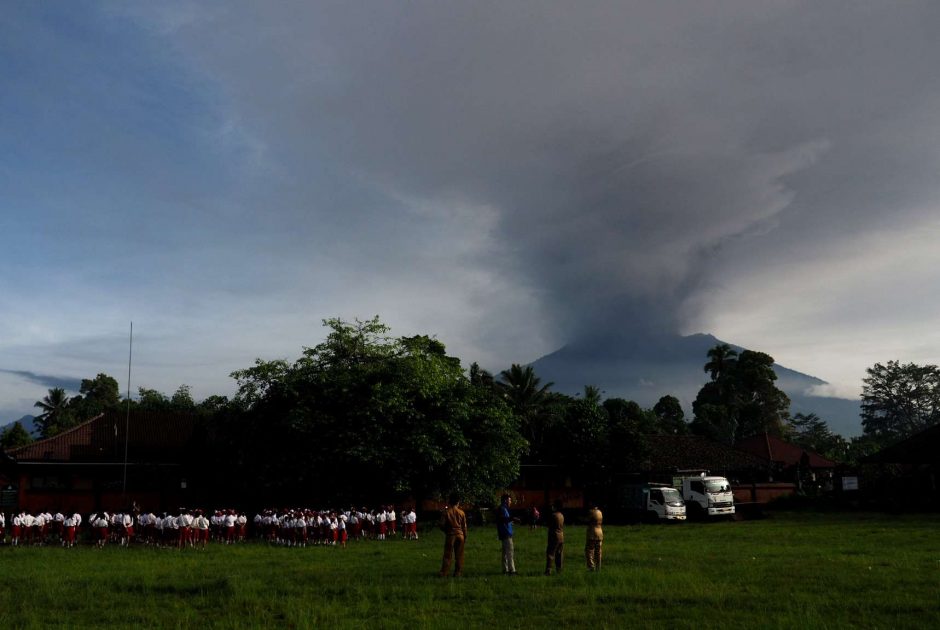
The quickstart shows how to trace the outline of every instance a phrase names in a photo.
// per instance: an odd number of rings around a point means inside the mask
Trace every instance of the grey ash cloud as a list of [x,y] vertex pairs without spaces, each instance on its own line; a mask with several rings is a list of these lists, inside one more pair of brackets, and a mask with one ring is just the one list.
[[[301,181],[323,169],[303,158],[324,155],[342,172],[356,172],[377,189],[423,200],[442,214],[455,197],[497,210],[496,238],[513,259],[508,271],[539,294],[546,321],[562,338],[629,322],[641,328],[680,328],[696,318],[683,308],[692,294],[710,285],[713,259],[731,256],[722,283],[795,245],[818,250],[837,232],[865,232],[883,223],[885,213],[909,216],[935,195],[938,76],[936,72],[938,7],[930,3],[879,3],[747,2],[720,3],[544,2],[282,3],[275,9],[250,4],[182,19],[171,36],[230,95],[233,117],[264,144],[298,183],[298,194],[311,193]],[[359,206],[356,212],[377,216],[385,210],[381,202]]]

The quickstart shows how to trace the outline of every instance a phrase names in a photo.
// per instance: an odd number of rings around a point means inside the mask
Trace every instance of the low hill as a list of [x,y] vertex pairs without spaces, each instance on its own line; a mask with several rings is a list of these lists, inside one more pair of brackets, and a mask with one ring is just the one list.
[[35,424],[35,417],[31,415],[24,415],[24,416],[14,421],[8,423],[0,427],[0,431],[1,431],[11,426],[17,422],[19,422],[30,435],[35,438],[39,435],[38,429]]
[[[672,395],[679,399],[690,417],[692,404],[701,386],[709,379],[703,369],[709,349],[724,342],[709,334],[696,334],[687,336],[673,335],[624,336],[595,341],[587,340],[572,343],[534,361],[532,365],[543,382],[554,382],[553,390],[572,395],[583,391],[584,385],[593,385],[602,389],[604,398],[621,397],[635,401],[645,407],[652,407],[663,395]],[[847,437],[861,434],[860,401],[811,395],[814,389],[827,384],[824,380],[775,364],[779,387],[791,398],[791,413],[815,413],[826,421],[833,431]],[[742,347],[729,344],[740,352]]]

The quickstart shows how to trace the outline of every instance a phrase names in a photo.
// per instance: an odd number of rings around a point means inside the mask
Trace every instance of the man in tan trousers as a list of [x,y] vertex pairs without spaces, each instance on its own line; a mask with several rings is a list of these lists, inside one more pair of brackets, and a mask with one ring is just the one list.
[[593,506],[588,515],[588,521],[586,533],[585,555],[588,571],[597,571],[601,569],[602,559],[602,544],[603,540],[602,521],[603,518],[602,513],[597,506]]
[[564,517],[561,511],[561,503],[556,501],[551,508],[552,512],[548,520],[548,536],[546,554],[546,564],[545,575],[551,575],[552,566],[554,563],[556,573],[560,572],[563,566],[564,524]]
[[467,520],[464,512],[459,505],[459,495],[452,493],[448,500],[449,507],[443,512],[440,523],[440,528],[445,534],[445,540],[442,565],[439,575],[443,578],[447,576],[450,569],[452,556],[454,561],[454,577],[461,577],[463,568],[465,542],[467,537]]

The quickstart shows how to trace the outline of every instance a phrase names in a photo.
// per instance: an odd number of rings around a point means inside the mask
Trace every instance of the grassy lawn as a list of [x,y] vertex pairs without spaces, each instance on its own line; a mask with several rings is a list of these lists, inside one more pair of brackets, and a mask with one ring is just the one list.
[[500,576],[498,543],[493,527],[471,529],[464,579],[437,579],[443,535],[430,530],[419,542],[394,541],[351,543],[349,549],[323,548],[289,549],[256,544],[183,551],[143,548],[0,548],[0,623],[3,627],[96,626],[127,627],[393,627],[424,628],[589,626],[595,628],[651,627],[914,628],[940,627],[940,516],[886,516],[865,514],[777,514],[763,521],[605,527],[604,571],[592,574],[583,569],[583,528],[571,526],[567,532],[566,568],[560,576],[543,577],[545,530],[519,529],[516,538],[518,578]]

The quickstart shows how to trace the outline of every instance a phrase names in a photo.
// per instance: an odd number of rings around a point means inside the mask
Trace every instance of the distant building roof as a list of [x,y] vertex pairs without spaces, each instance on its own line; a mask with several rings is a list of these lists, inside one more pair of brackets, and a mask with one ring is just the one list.
[[191,445],[195,424],[194,416],[186,414],[136,411],[127,416],[126,412],[104,412],[103,414],[54,436],[8,451],[18,463],[37,462],[110,463],[123,461],[125,453],[125,426],[129,427],[127,446],[128,461],[139,462],[167,463],[176,462]]
[[715,471],[767,470],[770,461],[700,436],[685,436],[657,435],[644,438],[649,446],[649,454],[643,465],[650,471],[692,470],[696,469]]
[[778,437],[761,434],[741,440],[735,444],[736,448],[768,460],[788,466],[800,464],[805,453],[808,457],[810,468],[816,469],[835,468],[837,464],[813,451],[785,441]]
[[910,437],[869,456],[862,459],[863,463],[928,464],[940,465],[940,424],[928,428]]

